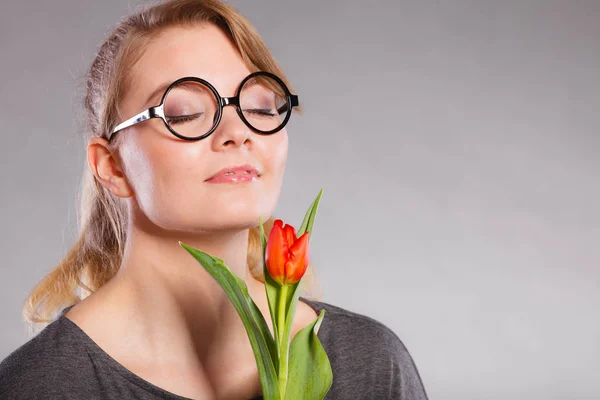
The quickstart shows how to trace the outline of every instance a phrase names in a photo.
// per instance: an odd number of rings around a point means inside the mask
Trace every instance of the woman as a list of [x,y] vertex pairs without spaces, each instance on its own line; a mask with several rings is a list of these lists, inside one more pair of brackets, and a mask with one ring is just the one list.
[[[290,86],[265,45],[248,21],[232,8],[215,0],[170,0],[138,12],[120,23],[101,47],[89,71],[85,104],[88,117],[87,176],[80,238],[65,259],[32,292],[25,305],[25,317],[32,322],[50,322],[43,331],[8,356],[0,366],[0,398],[21,399],[245,399],[260,398],[261,390],[257,367],[244,326],[224,291],[177,242],[181,241],[223,259],[238,276],[243,277],[254,300],[270,325],[270,318],[260,264],[257,221],[262,216],[268,230],[273,224],[271,217],[280,192],[289,144],[285,124],[298,103]],[[325,318],[318,335],[332,364],[334,382],[325,399],[426,399],[424,388],[410,355],[396,335],[380,322],[326,303],[301,297],[293,324],[292,336],[326,310]]]

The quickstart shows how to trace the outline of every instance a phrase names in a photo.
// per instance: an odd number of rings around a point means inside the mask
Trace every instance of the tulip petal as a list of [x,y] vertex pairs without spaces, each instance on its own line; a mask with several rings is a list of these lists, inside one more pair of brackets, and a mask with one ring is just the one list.
[[275,281],[282,284],[285,278],[285,263],[288,259],[289,247],[286,241],[284,232],[281,220],[276,220],[268,238],[266,247],[265,258],[268,272]]
[[291,282],[297,282],[302,278],[306,271],[308,266],[309,260],[309,232],[305,232],[290,248],[289,252],[293,261],[294,267],[293,271],[289,271],[292,273],[286,274],[287,280]]
[[291,246],[297,239],[295,230],[293,226],[286,224],[283,229],[286,239],[288,246]]

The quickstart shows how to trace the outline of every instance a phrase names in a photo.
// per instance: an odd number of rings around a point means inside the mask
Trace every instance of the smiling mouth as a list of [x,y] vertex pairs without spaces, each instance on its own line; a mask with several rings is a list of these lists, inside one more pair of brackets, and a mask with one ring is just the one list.
[[248,170],[244,171],[228,171],[217,175],[206,181],[206,182],[211,183],[247,183],[256,181],[261,176],[255,171]]

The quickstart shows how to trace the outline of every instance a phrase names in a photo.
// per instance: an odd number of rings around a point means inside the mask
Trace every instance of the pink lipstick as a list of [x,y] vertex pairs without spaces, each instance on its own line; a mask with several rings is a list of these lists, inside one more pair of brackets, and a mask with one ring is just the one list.
[[260,176],[258,170],[251,165],[247,164],[245,165],[228,167],[221,170],[206,180],[205,182],[212,183],[243,183],[255,181]]

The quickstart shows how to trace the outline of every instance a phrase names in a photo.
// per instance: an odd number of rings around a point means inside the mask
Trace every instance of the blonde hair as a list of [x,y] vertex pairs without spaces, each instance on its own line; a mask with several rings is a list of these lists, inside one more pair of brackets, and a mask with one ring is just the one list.
[[[131,69],[140,58],[154,37],[170,27],[210,23],[218,27],[226,33],[240,53],[242,60],[252,72],[259,70],[275,73],[291,88],[285,76],[261,38],[248,20],[233,8],[217,0],[167,0],[140,10],[122,20],[100,47],[86,77],[86,92],[84,103],[86,114],[86,124],[85,135],[87,140],[93,137],[105,137],[123,118],[119,111],[120,94],[126,91]],[[121,264],[127,231],[127,216],[123,201],[106,190],[86,165],[80,191],[79,235],[74,245],[58,265],[35,286],[23,303],[23,317],[31,324],[47,324],[54,320],[64,307],[77,303],[109,281],[117,272]],[[250,271],[254,278],[264,283],[262,256],[258,228],[252,228],[249,233],[248,254],[247,258]],[[321,298],[313,268],[309,266],[302,283],[304,297],[315,299]],[[274,222],[273,217],[264,223],[265,230],[268,234]],[[119,134],[111,145],[117,151]]]

